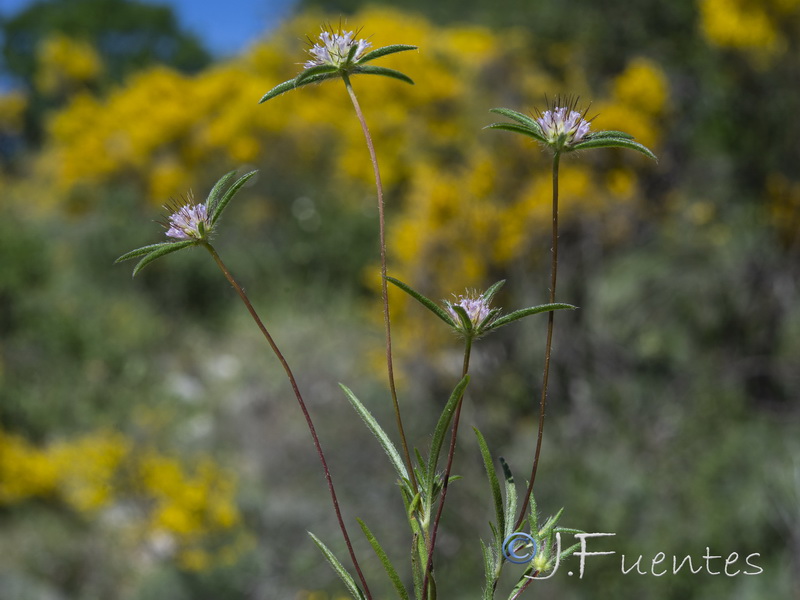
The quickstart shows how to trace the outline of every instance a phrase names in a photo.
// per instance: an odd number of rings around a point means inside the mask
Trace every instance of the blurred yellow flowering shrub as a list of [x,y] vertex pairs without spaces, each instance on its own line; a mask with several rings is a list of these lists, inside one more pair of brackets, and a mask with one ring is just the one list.
[[102,511],[137,506],[136,511],[123,511],[127,516],[119,525],[149,547],[159,545],[162,554],[174,557],[182,567],[191,570],[203,570],[218,561],[232,562],[243,548],[241,532],[237,531],[241,517],[235,502],[237,487],[235,478],[209,458],[201,458],[190,467],[153,449],[137,449],[131,440],[116,432],[100,431],[89,433],[77,438],[55,442],[44,448],[38,448],[21,437],[0,430],[0,505],[11,505],[37,498],[59,500],[86,516],[98,516]]
[[796,13],[800,5],[799,0],[700,0],[700,18],[701,30],[710,44],[725,48],[762,51],[769,54],[784,50],[786,41],[779,29],[782,20],[792,13]]
[[67,93],[83,86],[96,80],[103,70],[103,63],[94,48],[87,42],[73,39],[65,35],[58,33],[46,38],[42,41],[37,49],[37,69],[35,82],[39,90],[50,95]]
[[0,94],[0,134],[15,135],[21,133],[23,125],[23,118],[27,103],[27,99],[24,94],[18,91],[13,91],[4,94]]
[[[569,64],[569,82],[557,80],[537,63],[525,31],[509,30],[499,33],[477,26],[435,26],[423,19],[393,10],[370,8],[351,18],[353,29],[360,27],[375,48],[394,43],[418,45],[420,51],[382,57],[381,66],[402,70],[416,81],[413,87],[388,78],[356,76],[353,81],[376,145],[389,205],[389,272],[432,294],[461,293],[466,286],[485,286],[486,278],[534,252],[530,239],[549,226],[549,178],[537,176],[543,155],[531,140],[480,129],[494,119],[488,109],[504,105],[528,112],[565,88],[589,95],[580,63]],[[298,74],[305,55],[297,40],[316,34],[322,21],[317,15],[301,15],[245,54],[190,77],[162,67],[145,70],[105,97],[80,95],[52,118],[47,155],[63,191],[85,181],[96,183],[123,177],[138,179],[154,204],[206,184],[231,166],[263,162],[274,173],[316,174],[319,186],[343,202],[372,205],[373,175],[360,127],[341,81],[332,81],[288,93],[259,106],[256,101],[273,86]],[[665,73],[653,60],[635,57],[609,86],[610,94],[593,94],[592,115],[599,112],[597,129],[623,129],[656,151],[670,94]],[[611,157],[580,165],[564,161],[562,217],[605,213],[636,198],[639,171],[646,161],[612,152]],[[407,299],[399,295],[393,309],[402,320]]]

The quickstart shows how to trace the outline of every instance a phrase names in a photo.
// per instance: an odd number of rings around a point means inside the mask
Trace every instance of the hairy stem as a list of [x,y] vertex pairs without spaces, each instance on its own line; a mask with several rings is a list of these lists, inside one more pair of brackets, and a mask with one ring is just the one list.
[[518,591],[510,600],[516,600],[522,593],[532,582],[538,575],[540,571],[534,571],[532,575],[528,576],[528,580]]
[[363,131],[373,168],[377,191],[379,222],[379,230],[381,273],[381,289],[386,340],[386,357],[389,386],[398,430],[410,479],[414,493],[418,492],[418,487],[404,430],[397,395],[393,369],[391,329],[388,296],[385,227],[385,221],[383,191],[378,163],[373,142],[360,106],[347,73],[343,73],[342,77]]
[[[536,448],[530,478],[518,519],[515,525],[515,530],[519,528],[525,517],[533,487],[538,467],[543,436],[548,385],[555,311],[549,311],[548,316],[548,322],[543,377],[539,411],[539,421]],[[552,176],[553,197],[552,202],[552,237],[551,260],[551,277],[549,303],[555,303],[558,261],[558,178],[560,153],[556,152],[553,159]]]
[[327,481],[328,487],[338,523],[355,569],[363,586],[367,599],[371,600],[371,594],[358,562],[343,520],[331,475],[318,437],[310,415],[300,392],[295,378],[288,363],[255,310],[244,290],[233,277],[213,247],[205,242],[205,246],[228,281],[236,291],[282,366],[286,374],[305,419],[310,432]]
[[[428,596],[427,584],[431,574],[433,566],[433,555],[440,519],[444,508],[455,451],[461,411],[464,394],[463,392],[457,403],[451,432],[451,437],[447,460],[446,468],[444,474],[441,495],[437,511],[433,523],[427,551],[428,556],[427,563],[423,579],[422,592],[422,600],[426,600]],[[466,337],[465,350],[462,372],[462,379],[468,374],[472,341],[472,337]]]

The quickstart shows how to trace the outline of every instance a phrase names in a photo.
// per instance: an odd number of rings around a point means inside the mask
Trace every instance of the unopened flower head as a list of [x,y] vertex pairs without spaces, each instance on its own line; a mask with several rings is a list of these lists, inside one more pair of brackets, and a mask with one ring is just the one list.
[[[366,49],[370,47],[371,43],[362,39],[354,39],[358,32],[348,31],[323,30],[319,37],[320,43],[316,43],[308,50],[312,58],[303,65],[307,69],[315,66],[328,65],[340,68],[345,67],[362,56]],[[354,46],[355,50],[351,56]]]
[[558,150],[574,145],[582,141],[590,133],[590,122],[584,119],[586,113],[580,113],[575,110],[577,101],[568,101],[566,106],[558,106],[559,101],[557,98],[551,109],[544,112],[536,121],[540,127],[543,135],[549,144]]
[[205,204],[193,204],[191,193],[188,199],[189,201],[181,206],[173,207],[173,213],[168,218],[166,236],[181,240],[200,240],[207,239],[211,232],[212,227],[208,213]]
[[480,324],[488,325],[484,322],[491,312],[489,302],[484,296],[468,291],[466,295],[460,295],[456,302],[445,302],[445,307],[452,318],[457,325],[457,329],[463,331],[462,321],[454,307],[457,306],[463,308],[472,326],[470,333],[481,334]]

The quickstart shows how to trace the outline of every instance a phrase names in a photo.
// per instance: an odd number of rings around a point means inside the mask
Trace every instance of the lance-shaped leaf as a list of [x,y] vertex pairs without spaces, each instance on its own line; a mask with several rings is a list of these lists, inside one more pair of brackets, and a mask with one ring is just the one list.
[[389,68],[371,65],[363,65],[365,66],[358,65],[351,70],[352,74],[369,74],[386,76],[403,81],[412,85],[414,84],[413,80],[402,72]]
[[491,302],[496,294],[502,287],[505,283],[505,280],[500,280],[488,288],[482,295],[482,296],[487,303]]
[[593,132],[588,134],[584,139],[588,140],[593,139],[598,139],[610,137],[625,139],[634,139],[634,136],[624,132],[613,130],[603,130],[601,131]]
[[505,481],[505,494],[506,492],[505,504],[506,526],[503,535],[504,539],[514,532],[514,516],[516,512],[517,500],[517,491],[513,475],[509,466],[501,456],[500,458],[501,465],[504,473]]
[[352,577],[332,552],[327,547],[323,542],[312,533],[308,532],[310,536],[321,551],[338,576],[341,578],[348,590],[355,600],[365,600],[365,596],[357,585]]
[[547,140],[543,136],[540,131],[529,127],[513,123],[504,123],[500,122],[491,124],[485,127],[485,129],[496,129],[510,131],[531,137],[543,144],[548,144]]
[[306,69],[298,75],[294,80],[295,87],[298,87],[307,83],[309,79],[323,75],[338,73],[339,69],[332,65],[316,65]]
[[296,87],[295,79],[294,78],[276,86],[269,91],[259,100],[259,104],[265,102],[270,99],[289,91]]
[[419,48],[417,46],[400,44],[395,44],[376,49],[365,53],[360,59],[356,61],[356,64],[361,65],[365,63],[390,54],[404,51],[415,50]]
[[496,559],[494,550],[485,544],[481,538],[480,542],[484,564],[485,576],[485,583],[482,596],[482,600],[493,600],[494,596],[494,589],[496,580],[495,575],[495,565]]
[[319,74],[306,77],[302,80],[302,83],[297,83],[297,78],[292,79],[276,86],[268,92],[259,100],[259,104],[263,103],[273,98],[298,87],[302,87],[309,84],[318,83],[322,81],[339,77],[340,75],[338,71],[334,71],[334,72]]
[[409,600],[408,594],[396,570],[389,559],[387,555],[373,534],[362,520],[359,517],[357,520],[365,536],[380,560],[396,591],[401,600]]
[[459,304],[451,304],[450,307],[456,314],[458,316],[461,323],[461,330],[466,334],[471,336],[474,330],[474,325],[471,320],[465,308]]
[[407,470],[399,453],[391,440],[368,410],[357,398],[351,390],[344,385],[340,383],[340,386],[356,411],[373,434],[389,458],[391,463],[401,480],[409,478]]
[[196,240],[187,240],[150,245],[131,251],[121,256],[114,262],[118,262],[146,254],[137,264],[134,268],[132,276],[134,277],[148,264],[159,258],[168,254],[196,244]]
[[[490,451],[484,437],[476,427],[472,427],[476,435],[486,471],[490,484],[493,499],[497,522],[497,529],[495,529],[495,538],[499,537],[499,532],[505,532],[505,515],[502,496],[499,481]],[[499,543],[503,541],[496,538],[495,543]]]
[[235,170],[229,172],[219,179],[209,193],[206,202],[207,213],[213,215],[221,197],[222,191],[227,184],[235,176],[236,172]]
[[487,326],[486,330],[492,330],[512,322],[531,315],[555,310],[568,309],[574,310],[578,307],[572,305],[561,303],[551,303],[518,310],[499,318]]
[[434,476],[446,432],[455,411],[456,406],[461,399],[466,387],[469,382],[470,376],[466,374],[454,389],[440,416],[434,431],[430,452],[428,459],[427,476],[428,489],[429,493],[427,500],[432,502]]
[[385,279],[407,293],[427,308],[448,325],[452,327],[456,327],[456,324],[450,316],[437,304],[428,298],[418,292],[403,282],[393,277],[387,276]]
[[490,112],[504,116],[513,120],[524,126],[537,132],[541,136],[542,134],[540,125],[531,117],[510,109],[504,108],[492,108]]
[[160,243],[152,244],[144,246],[126,253],[117,258],[114,262],[117,263],[152,252],[166,246],[171,246],[176,242],[162,242]]
[[639,152],[652,159],[657,161],[656,155],[644,145],[634,141],[630,138],[612,137],[594,137],[573,145],[571,150],[578,150],[596,148],[603,148],[618,147],[631,149]]
[[218,202],[216,203],[213,211],[210,215],[210,221],[212,226],[214,225],[230,201],[244,184],[257,173],[257,169],[245,174],[235,181]]

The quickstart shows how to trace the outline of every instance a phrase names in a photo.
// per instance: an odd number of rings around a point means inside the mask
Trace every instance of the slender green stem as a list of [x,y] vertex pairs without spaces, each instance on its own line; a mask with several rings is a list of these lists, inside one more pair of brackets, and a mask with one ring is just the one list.
[[[444,474],[441,495],[437,511],[433,523],[427,551],[428,557],[422,585],[422,600],[426,600],[428,596],[427,584],[433,569],[433,555],[439,524],[443,510],[447,493],[455,451],[461,411],[464,395],[463,391],[457,403],[454,415],[446,467]],[[467,337],[465,343],[465,351],[462,370],[462,379],[468,374],[472,342],[472,337]]]
[[418,487],[403,425],[397,395],[393,369],[391,328],[388,298],[385,222],[383,191],[378,163],[374,146],[367,124],[347,73],[343,73],[342,77],[360,123],[365,137],[373,168],[376,183],[378,203],[381,274],[381,289],[386,340],[386,358],[389,384],[397,426],[412,487],[413,493],[418,492]]
[[311,435],[326,478],[337,520],[354,566],[362,583],[367,599],[371,600],[371,594],[358,562],[343,519],[329,468],[313,423],[294,376],[287,361],[258,315],[244,290],[233,277],[213,247],[207,242],[203,244],[209,252],[228,281],[236,291],[284,369],[293,391],[304,416]]
[[[539,411],[539,420],[537,440],[532,470],[518,520],[515,525],[515,530],[519,528],[524,520],[532,491],[538,467],[543,436],[548,385],[555,310],[550,312],[548,314],[548,321],[543,378]],[[558,178],[560,153],[556,152],[553,159],[552,176],[553,197],[552,204],[552,233],[551,266],[550,303],[555,303],[558,261]]]
[[510,600],[516,600],[528,586],[532,583],[533,579],[537,577],[540,571],[534,571],[529,577],[527,581]]

